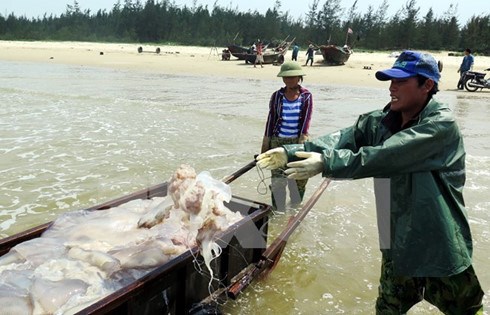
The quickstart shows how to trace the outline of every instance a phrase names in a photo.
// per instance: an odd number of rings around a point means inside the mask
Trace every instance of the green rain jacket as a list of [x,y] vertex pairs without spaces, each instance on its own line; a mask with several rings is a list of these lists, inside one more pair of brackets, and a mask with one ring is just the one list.
[[[384,256],[393,260],[396,275],[415,277],[445,277],[461,273],[471,265],[472,247],[472,240],[462,194],[465,181],[465,152],[461,134],[449,108],[431,99],[418,116],[405,129],[400,129],[400,114],[389,110],[389,105],[383,110],[377,110],[360,116],[354,126],[329,134],[301,145],[291,145],[285,146],[289,161],[297,160],[293,153],[300,150],[322,153],[324,158],[324,169],[322,175],[326,177],[349,179],[357,179],[371,177],[388,179],[387,189],[380,191],[389,194],[386,216],[377,209],[379,230],[388,229],[388,246],[380,246]],[[376,193],[377,205],[380,196]]]

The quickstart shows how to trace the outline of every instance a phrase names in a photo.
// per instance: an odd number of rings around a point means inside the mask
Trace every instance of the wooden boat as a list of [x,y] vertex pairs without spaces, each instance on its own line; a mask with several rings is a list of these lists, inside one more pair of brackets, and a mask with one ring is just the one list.
[[[265,48],[263,51],[263,57],[264,61],[263,64],[282,64],[284,61],[284,56],[287,52],[290,46],[294,41],[294,37],[292,41],[287,41],[285,40],[276,47],[270,48]],[[255,63],[256,54],[247,54],[247,58],[245,59],[247,63]]]
[[[248,63],[254,64],[256,58],[256,54],[252,53],[251,49],[247,49],[247,48],[236,45],[227,46],[231,54],[239,60],[244,60]],[[282,63],[284,60],[284,55],[288,50],[283,51],[278,48],[270,49],[265,48],[263,56],[264,58],[264,64]]]
[[232,55],[240,60],[246,60],[247,56],[247,54],[250,54],[251,52],[250,48],[247,48],[233,44],[232,45],[228,45],[227,47],[231,54]]
[[334,65],[342,65],[346,63],[349,58],[352,53],[352,52],[349,48],[345,47],[345,48],[334,45],[320,45],[319,48],[322,54],[324,61],[325,64]]
[[[198,247],[189,250],[155,269],[144,276],[81,310],[76,314],[188,314],[190,310],[210,295],[208,284],[209,279],[204,277],[194,268],[194,258],[198,253]],[[254,224],[266,243],[267,237],[268,216],[271,210],[269,205],[234,196],[226,206],[233,211],[239,211],[246,217],[219,235],[219,239],[230,240],[227,244],[217,241],[223,250],[222,254],[211,264],[216,278],[221,280],[219,285],[227,286],[233,283],[235,277],[245,270],[249,265],[259,261],[265,248],[242,248],[243,237],[250,231],[250,224]],[[95,206],[88,209],[102,211],[125,203],[135,199],[148,199],[166,196],[167,192],[167,182]],[[0,240],[0,255],[6,254],[11,248],[20,243],[40,236],[53,222],[49,222],[20,233]],[[227,178],[226,184],[233,179],[234,174]],[[212,284],[214,288],[218,288],[218,284],[216,280]],[[240,242],[236,239],[235,235],[240,235]]]
[[[263,64],[282,64],[284,61],[284,56],[287,51],[288,50],[282,51],[271,51],[265,50],[263,53]],[[255,63],[255,62],[257,55],[255,54],[247,54],[246,59],[245,59],[247,63],[251,63],[251,64]]]

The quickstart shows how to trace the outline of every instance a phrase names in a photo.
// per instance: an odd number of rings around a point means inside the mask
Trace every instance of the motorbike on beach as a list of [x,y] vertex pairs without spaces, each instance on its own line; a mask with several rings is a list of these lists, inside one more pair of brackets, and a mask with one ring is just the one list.
[[[486,73],[476,72],[472,71],[468,71],[465,73],[464,82],[464,86],[468,92],[474,92],[478,90],[478,89],[482,90],[484,88],[489,88],[490,90],[490,79],[485,79]],[[490,68],[486,69],[484,70],[489,72]]]

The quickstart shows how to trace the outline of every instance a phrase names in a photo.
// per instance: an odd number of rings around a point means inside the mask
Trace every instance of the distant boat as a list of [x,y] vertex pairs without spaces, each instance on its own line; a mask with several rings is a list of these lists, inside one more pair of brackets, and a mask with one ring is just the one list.
[[[263,64],[282,64],[284,61],[284,55],[288,52],[289,48],[294,41],[294,37],[292,41],[287,41],[287,37],[286,39],[282,41],[279,45],[275,47],[267,48],[268,44],[263,50]],[[256,58],[256,53],[247,54],[246,62],[254,63]]]
[[246,60],[247,58],[247,54],[250,54],[251,51],[250,48],[246,48],[238,45],[232,44],[233,45],[228,45],[227,47],[231,54],[232,55],[240,60]]
[[[248,63],[254,63],[256,58],[256,53],[252,51],[252,48],[246,48],[238,45],[232,44],[227,47],[231,54],[239,60],[244,60]],[[264,64],[274,63],[279,59],[280,53],[272,49],[267,49],[267,45],[263,48]]]
[[[263,47],[263,64],[282,64],[284,61],[284,56],[287,52],[294,40],[290,41],[286,41],[289,36],[278,45],[279,46],[269,48],[269,43]],[[244,60],[248,63],[254,63],[256,58],[256,52],[252,52],[252,48],[248,48],[238,45],[232,44],[227,46],[228,49],[232,55],[240,60]]]
[[[284,56],[287,51],[287,49],[283,50],[264,50],[263,53],[263,64],[282,64],[284,61]],[[257,56],[256,54],[247,54],[246,61],[248,63],[255,63],[255,60]]]
[[334,45],[320,45],[319,48],[322,54],[324,61],[324,63],[332,65],[344,65],[347,61],[352,53],[352,49],[351,51],[347,46],[341,47]]

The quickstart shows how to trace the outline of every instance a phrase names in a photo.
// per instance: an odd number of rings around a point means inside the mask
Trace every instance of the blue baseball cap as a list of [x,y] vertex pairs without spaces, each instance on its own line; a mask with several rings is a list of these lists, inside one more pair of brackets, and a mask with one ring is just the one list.
[[419,75],[431,79],[437,84],[441,76],[438,64],[434,57],[429,54],[415,51],[405,50],[407,51],[402,52],[395,62],[391,69],[377,71],[375,75],[378,80],[383,81],[394,79],[403,79],[413,77]]

